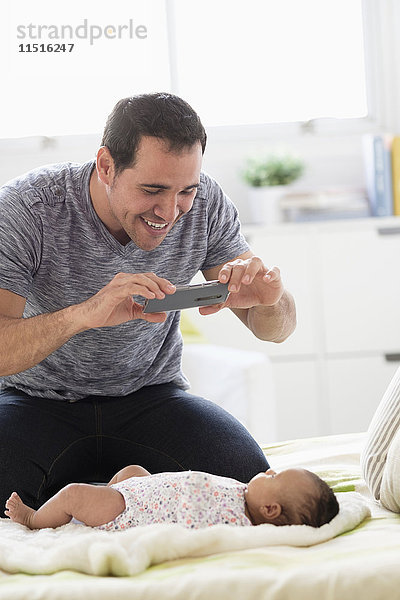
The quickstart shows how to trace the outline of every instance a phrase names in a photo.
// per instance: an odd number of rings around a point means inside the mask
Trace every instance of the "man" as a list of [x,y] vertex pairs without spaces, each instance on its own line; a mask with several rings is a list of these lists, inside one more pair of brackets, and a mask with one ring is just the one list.
[[195,469],[248,481],[254,474],[269,467],[261,450],[241,424],[216,405],[187,393],[188,383],[181,371],[182,340],[179,331],[180,312],[143,314],[143,300],[174,293],[176,284],[187,284],[200,269],[206,278],[229,283],[230,296],[224,305],[200,309],[205,316],[228,306],[258,338],[281,343],[295,328],[295,309],[292,297],[284,290],[278,268],[269,269],[254,256],[241,234],[236,209],[217,184],[200,170],[207,137],[198,116],[184,100],[170,94],[148,94],[120,100],[108,119],[96,162],[44,166],[4,185],[0,194],[0,371],[3,390],[0,395],[0,505],[17,488],[24,502],[36,508],[70,481],[105,481],[125,464],[142,464],[151,472]]

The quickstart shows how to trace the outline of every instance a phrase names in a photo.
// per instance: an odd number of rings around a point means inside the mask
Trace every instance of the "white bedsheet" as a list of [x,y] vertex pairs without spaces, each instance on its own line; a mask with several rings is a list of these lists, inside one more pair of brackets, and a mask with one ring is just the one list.
[[134,528],[121,532],[107,532],[76,524],[69,524],[58,528],[32,531],[7,519],[0,519],[0,568],[9,572],[22,572],[32,574],[47,574],[69,569],[95,575],[111,575],[124,576],[135,575],[152,565],[180,558],[205,556],[222,552],[277,545],[308,546],[324,542],[344,532],[351,530],[370,514],[367,504],[359,493],[339,493],[340,513],[329,523],[317,529],[306,525],[286,526],[262,525],[255,527],[233,527],[221,525],[199,530],[189,530],[176,525],[156,525]]
[[[92,532],[78,526],[69,525],[54,532],[31,532],[10,523],[0,522],[0,553],[3,569],[0,573],[0,600],[112,600],[291,600],[395,600],[400,597],[400,516],[383,509],[371,498],[360,475],[359,457],[365,436],[360,434],[283,442],[267,447],[266,452],[272,466],[277,469],[293,466],[303,466],[323,475],[339,494],[341,504],[355,500],[361,511],[359,517],[367,513],[366,504],[373,513],[353,529],[325,541],[313,539],[308,547],[295,545],[309,540],[291,537],[297,528],[274,528],[281,539],[275,538],[270,526],[251,527],[248,532],[240,528],[229,528],[229,532],[220,537],[218,529],[197,532],[175,531],[176,526],[149,527],[145,534],[139,530],[125,533],[112,533],[115,544],[109,544],[108,532],[97,532],[96,540],[91,539]],[[51,558],[51,573],[57,567],[67,569],[48,575],[9,574],[3,568],[19,570],[24,564],[27,572],[44,571]],[[85,574],[74,569],[101,573],[122,573],[129,569],[137,575],[118,577]],[[249,532],[253,537],[249,548]]]

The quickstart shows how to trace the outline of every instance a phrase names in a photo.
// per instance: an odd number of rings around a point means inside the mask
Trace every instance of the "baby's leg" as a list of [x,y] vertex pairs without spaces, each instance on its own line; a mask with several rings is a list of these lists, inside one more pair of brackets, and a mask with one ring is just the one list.
[[5,513],[12,521],[17,522],[30,527],[30,521],[32,516],[36,511],[24,504],[19,496],[16,492],[13,492],[5,504],[6,508]]
[[48,527],[55,528],[70,522],[74,518],[92,527],[104,524],[116,518],[125,508],[125,502],[123,496],[114,488],[84,484],[68,484],[36,511],[26,506],[15,492],[11,496],[6,504],[6,513],[12,520],[23,524],[32,529],[39,529]]
[[151,475],[151,473],[144,468],[138,465],[130,465],[125,467],[116,473],[107,485],[109,486],[127,479],[133,477],[141,477]]

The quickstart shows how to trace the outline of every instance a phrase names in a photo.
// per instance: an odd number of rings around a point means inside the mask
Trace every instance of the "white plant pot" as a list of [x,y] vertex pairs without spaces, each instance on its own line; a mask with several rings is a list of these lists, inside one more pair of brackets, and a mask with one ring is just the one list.
[[282,213],[280,205],[281,198],[288,192],[288,186],[284,185],[278,186],[252,187],[248,188],[248,197],[251,221],[255,223],[260,223],[268,225],[272,225],[282,221]]

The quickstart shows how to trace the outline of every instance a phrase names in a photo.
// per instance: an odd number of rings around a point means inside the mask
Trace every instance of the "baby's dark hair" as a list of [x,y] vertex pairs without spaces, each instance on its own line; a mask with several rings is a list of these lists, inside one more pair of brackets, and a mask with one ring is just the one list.
[[333,491],[327,483],[314,473],[307,471],[308,476],[311,478],[314,484],[313,491],[306,494],[299,505],[295,506],[291,501],[285,502],[282,506],[282,511],[279,517],[279,525],[298,524],[303,524],[315,527],[320,527],[325,524],[330,522],[339,512],[339,505],[336,497]]

